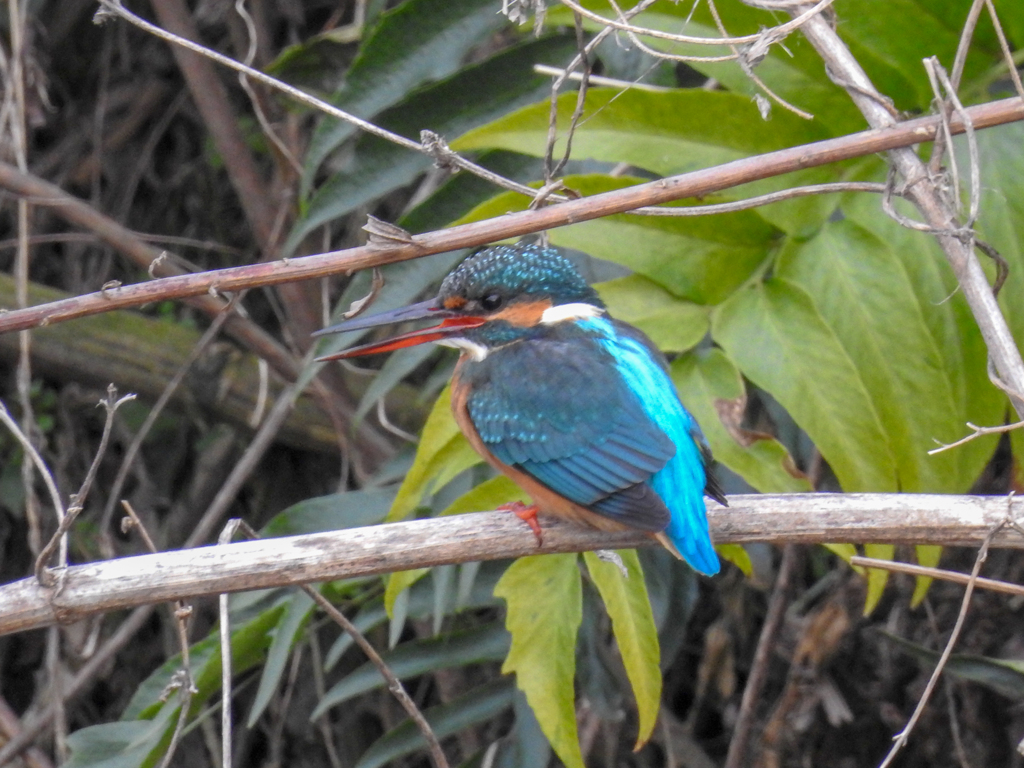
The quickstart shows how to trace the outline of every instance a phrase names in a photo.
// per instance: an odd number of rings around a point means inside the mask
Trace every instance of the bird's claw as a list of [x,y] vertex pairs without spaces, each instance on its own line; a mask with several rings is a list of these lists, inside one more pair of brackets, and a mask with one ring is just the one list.
[[539,511],[538,505],[528,505],[521,501],[516,501],[498,506],[498,510],[512,512],[527,524],[533,532],[538,542],[538,547],[543,546],[543,537],[541,527],[537,519],[537,515]]

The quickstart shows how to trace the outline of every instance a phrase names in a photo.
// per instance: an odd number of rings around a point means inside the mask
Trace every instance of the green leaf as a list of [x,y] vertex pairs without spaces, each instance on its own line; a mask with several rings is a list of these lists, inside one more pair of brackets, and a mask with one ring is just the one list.
[[660,707],[662,683],[658,637],[642,569],[635,550],[618,550],[618,554],[627,570],[628,576],[624,576],[616,564],[603,561],[592,552],[585,552],[584,557],[588,570],[612,620],[612,627],[624,666],[635,696],[639,717],[638,737],[634,750],[639,750],[651,737]]
[[[1024,662],[1013,660],[1007,660],[968,654],[952,654],[946,663],[945,671],[963,679],[978,683],[1014,701],[1024,701]],[[926,664],[933,665],[939,660],[940,653],[923,647],[880,629],[881,634],[894,642]]]
[[[789,114],[776,115],[770,123],[763,123],[755,105],[746,97],[725,92],[687,89],[654,92],[634,89],[589,88],[584,112],[573,138],[573,153],[606,162],[624,162],[666,176],[723,164],[738,159],[828,137],[820,127]],[[550,105],[546,100],[523,108],[465,134],[451,144],[457,150],[501,148],[543,158],[546,150]],[[562,94],[558,106],[560,138],[555,147],[556,157],[564,153],[565,133],[577,102],[576,93]],[[751,125],[763,124],[765,130],[751,130]]]
[[[911,492],[965,493],[971,486],[981,467],[952,450],[931,457],[927,452],[939,440],[952,443],[963,431],[963,406],[956,400],[962,371],[945,367],[949,363],[925,316],[930,312],[953,312],[950,307],[936,307],[917,291],[901,257],[884,242],[851,220],[825,224],[814,237],[786,248],[780,257],[776,274],[806,291],[856,367],[863,384],[871,398],[892,450],[900,490]],[[995,440],[990,440],[986,452],[990,454]]]
[[429,343],[404,349],[389,355],[381,369],[374,377],[361,398],[353,419],[360,420],[383,398],[396,386],[432,355],[437,355],[437,348]]
[[495,510],[501,505],[517,501],[528,501],[528,495],[512,481],[503,475],[498,475],[481,483],[457,499],[442,512],[440,516],[446,516],[474,512]]
[[[633,89],[593,88],[587,91],[585,114],[573,136],[572,156],[612,163],[625,163],[664,176],[712,167],[738,159],[828,138],[824,127],[779,110],[769,122],[762,121],[756,105],[748,97],[727,92],[686,89],[654,92]],[[547,100],[521,109],[491,123],[471,131],[452,143],[455,150],[504,149],[540,157],[546,152],[550,106]],[[767,208],[761,215],[784,229],[795,231],[806,229],[812,221],[823,221],[834,203],[812,197]],[[727,199],[738,199],[792,186],[838,180],[842,165],[809,169],[746,185],[728,192]],[[564,152],[565,135],[578,98],[569,92],[559,99],[559,136],[554,155],[559,156]]]
[[482,461],[462,435],[451,413],[450,388],[446,387],[438,398],[424,426],[414,462],[398,491],[387,518],[389,522],[405,519],[420,505],[424,496],[433,490],[442,486],[461,472]]
[[[931,104],[933,94],[921,60],[934,55],[947,67],[951,66],[970,4],[962,0],[946,4],[945,9],[930,0],[888,0],[883,11],[871,0],[845,0],[841,10],[841,24],[837,31],[866,70],[880,92],[892,98],[900,110],[925,109]],[[989,54],[972,39],[971,54],[965,63],[965,82],[976,78],[996,62],[993,48],[989,47]]]
[[[441,512],[440,516],[444,516],[497,509],[500,505],[515,501],[527,501],[527,495],[506,476],[500,475],[483,482],[461,496]],[[393,603],[399,594],[431,571],[427,568],[392,573],[388,578],[385,595],[385,607],[391,617]]]
[[314,601],[305,591],[295,590],[288,602],[283,616],[273,631],[273,637],[262,672],[258,689],[248,717],[247,727],[252,728],[256,723],[276,691],[292,649],[314,609]]
[[726,427],[719,415],[719,407],[724,413],[742,416],[746,406],[746,391],[740,372],[721,349],[711,348],[679,356],[670,366],[671,376],[685,405],[700,425],[711,447],[716,460],[741,476],[746,482],[763,493],[787,493],[812,491],[811,485],[805,476],[796,466],[785,446],[769,434],[740,430],[738,424]]
[[277,537],[290,536],[374,525],[383,521],[394,497],[393,489],[368,489],[357,491],[351,491],[306,499],[287,508],[273,517],[261,531],[264,537]]
[[[684,218],[615,215],[551,230],[548,237],[553,244],[583,251],[595,257],[621,264],[653,281],[675,296],[699,304],[714,304],[723,300],[739,287],[766,261],[782,233],[752,211],[738,213]],[[479,206],[455,223],[460,224],[504,215],[510,211],[524,210],[529,201],[518,193],[504,193]],[[637,178],[586,175],[564,177],[568,186],[585,196],[631,186],[645,180]]]
[[719,544],[715,546],[716,551],[721,558],[730,562],[736,566],[742,571],[744,575],[750,578],[753,573],[753,565],[749,555],[744,547],[739,544]]
[[[397,678],[404,680],[438,670],[471,664],[500,661],[506,657],[510,646],[509,633],[497,623],[440,637],[413,641],[402,644],[382,656],[386,665]],[[310,720],[315,721],[329,709],[362,694],[386,685],[385,679],[371,662],[366,663],[348,674],[328,690],[311,715]]]
[[388,617],[393,619],[395,601],[401,593],[410,587],[431,571],[429,567],[391,573],[387,577],[384,599],[384,605]]
[[821,545],[835,554],[850,565],[853,570],[858,573],[866,576],[866,571],[863,567],[850,564],[851,558],[859,554],[855,545],[851,543],[826,543]]
[[575,554],[522,557],[510,566],[495,588],[494,595],[507,601],[506,626],[512,636],[512,646],[502,669],[504,673],[515,673],[517,685],[524,693],[551,745],[567,768],[584,768],[576,726],[574,698],[575,651],[577,633],[582,619],[582,586]]
[[639,328],[662,350],[672,352],[681,352],[691,348],[700,342],[710,329],[707,309],[696,304],[679,300],[652,281],[639,275],[631,275],[595,285],[610,314]]
[[[264,662],[266,649],[270,645],[272,630],[278,625],[285,605],[279,604],[265,611],[231,632],[232,670],[236,676]],[[219,632],[215,631],[190,648],[191,671],[198,694],[193,696],[192,711],[196,712],[203,706],[207,698],[221,687],[221,665]],[[145,718],[154,715],[163,706],[161,696],[173,675],[181,669],[180,654],[171,658],[149,676],[137,689],[122,714],[122,721]]]
[[[1024,160],[1019,149],[1024,145],[1024,125],[1012,124],[978,132],[978,143],[983,189],[978,226],[981,237],[994,246],[1007,261],[1010,268],[1008,276],[1000,294],[1000,305],[1019,348],[1024,350],[1024,303],[1019,298],[1024,295],[1024,176]],[[974,421],[979,425],[993,423],[985,421]]]
[[[920,544],[915,546],[916,556],[919,565],[926,567],[937,568],[944,547],[937,545],[928,545]],[[926,596],[932,582],[934,578],[927,576],[917,576],[915,584],[915,589],[910,602],[910,607],[915,608],[919,606]]]
[[[867,592],[864,610],[864,615],[867,616],[871,614],[882,597],[884,590],[889,578],[889,571],[878,568],[867,568]],[[890,561],[894,558],[895,546],[891,544],[877,544],[869,543],[864,545],[865,555],[871,558]]]
[[1012,481],[1015,488],[1024,488],[1024,429],[1018,429],[1010,432],[1010,439],[1013,458],[1012,473]]
[[[424,715],[438,739],[443,739],[496,717],[513,705],[514,697],[514,688],[509,680],[501,679],[478,687],[446,704],[426,710]],[[354,768],[378,768],[416,750],[425,749],[425,742],[418,728],[411,721],[406,720],[374,743],[360,758]]]
[[[562,63],[576,47],[572,38],[558,36],[524,43],[502,52],[482,63],[467,67],[448,79],[424,89],[374,119],[377,124],[400,135],[419,141],[421,130],[429,129],[443,136],[456,135],[494,119],[520,106],[537,100],[550,90],[550,79],[533,72],[536,63]],[[297,221],[282,250],[290,254],[307,235],[321,225],[356,209],[392,190],[409,183],[433,163],[432,158],[420,152],[404,148],[384,139],[368,135],[358,139],[351,159],[340,172],[333,174],[311,197],[301,220]]]
[[[467,214],[470,210],[494,196],[496,190],[492,182],[470,173],[458,173],[448,178],[433,194],[402,217],[397,223],[411,233],[416,234],[444,228],[453,221]],[[477,164],[493,172],[524,184],[543,177],[543,164],[540,159],[526,156],[521,154],[497,150],[480,154],[476,159]]]
[[[466,56],[485,37],[509,22],[495,12],[490,0],[410,0],[381,15],[379,22],[364,40],[358,55],[346,73],[344,86],[331,98],[333,103],[358,117],[369,118],[400,101],[417,86],[449,76],[461,67]],[[307,178],[314,173],[329,154],[357,130],[351,123],[324,118],[313,138],[305,161]]]
[[786,280],[774,278],[741,291],[716,310],[712,317],[713,336],[747,377],[774,396],[811,438],[835,472],[845,492],[898,490],[892,453],[873,404],[855,366],[806,293]]
[[[505,562],[490,561],[482,564],[469,592],[461,600],[459,610],[475,608],[489,608],[499,605],[492,591],[507,567]],[[433,592],[428,582],[417,583],[401,594],[406,597],[407,617],[418,620],[429,618],[433,611]],[[354,625],[365,634],[387,622],[389,618],[384,608],[383,600],[375,600],[361,610],[353,620]],[[326,655],[324,664],[326,671],[332,669],[344,654],[352,645],[353,641],[347,632],[339,636]]]
[[69,735],[67,741],[71,754],[64,766],[68,768],[140,768],[153,763],[159,750],[166,747],[181,706],[176,695],[161,707],[154,718],[146,720],[132,720],[100,724],[79,729]]
[[[949,267],[933,236],[903,227],[878,210],[878,202],[860,194],[844,202],[842,210],[846,217],[871,232],[902,260],[903,267],[915,292],[917,302],[940,360],[939,365],[952,386],[954,412],[947,415],[950,426],[945,434],[951,439],[957,439],[967,433],[966,422],[985,425],[1002,423],[1006,405],[1005,396],[990,383],[987,374],[987,350],[976,323]],[[958,455],[941,461],[955,461],[953,474],[960,479],[955,492],[963,493],[979,475],[992,455],[996,439],[982,438],[945,453]],[[929,461],[939,461],[945,454],[936,454]],[[937,435],[927,435],[928,439],[944,439]],[[902,353],[895,360],[903,361]],[[914,403],[915,408],[924,404]]]

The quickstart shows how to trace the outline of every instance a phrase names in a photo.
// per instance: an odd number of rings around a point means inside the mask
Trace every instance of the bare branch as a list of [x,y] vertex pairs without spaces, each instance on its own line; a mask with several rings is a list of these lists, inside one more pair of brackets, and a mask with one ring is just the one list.
[[[69,194],[57,186],[6,163],[0,162],[0,187],[21,196],[32,198],[36,205],[51,206],[54,213],[73,225],[93,232],[103,241],[143,269],[150,270],[150,277],[185,275],[185,270],[166,257],[166,252],[151,246],[143,241],[141,236],[100,212],[86,202]],[[266,331],[236,312],[227,322],[226,331],[257,355],[266,359],[284,378],[293,379],[298,375],[299,369],[294,357]],[[222,311],[225,302],[212,296],[204,288],[186,300],[208,316],[215,317]],[[98,295],[111,295],[109,290]]]
[[[513,516],[503,512],[487,512],[331,532],[169,552],[69,567],[60,593],[55,595],[30,578],[1,587],[0,634],[77,620],[94,613],[175,599],[330,580],[445,564],[517,557],[534,554],[634,547],[652,543],[646,534],[636,531],[605,533],[554,520],[545,520],[544,544],[538,548],[535,536]],[[1006,518],[1006,499],[989,497],[900,494],[795,494],[787,495],[739,495],[731,497],[728,509],[712,504],[708,511],[712,534],[718,543],[759,541],[811,543],[858,541],[904,544],[979,545],[993,525]],[[1024,537],[1004,530],[993,540],[993,546],[1024,548]]]
[[[411,243],[359,248],[180,276],[111,289],[25,309],[0,314],[0,332],[19,330],[154,301],[204,295],[212,289],[225,292],[314,278],[376,266],[487,243],[684,198],[701,196],[749,182],[934,139],[942,121],[934,116],[907,121],[885,129],[864,132],[729,162],[721,165],[555,205],[414,236]],[[1024,119],[1024,102],[1015,98],[966,108],[976,130]],[[0,162],[0,186],[9,186],[5,179],[14,181],[16,170]],[[962,134],[964,127],[954,114],[950,131]]]

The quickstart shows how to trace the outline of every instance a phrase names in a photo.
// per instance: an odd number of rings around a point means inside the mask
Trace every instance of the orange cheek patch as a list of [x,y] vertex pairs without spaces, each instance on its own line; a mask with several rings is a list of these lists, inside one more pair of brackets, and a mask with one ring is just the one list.
[[499,319],[504,320],[515,326],[522,327],[532,327],[540,323],[544,311],[552,306],[550,300],[527,302],[515,302],[503,310],[491,316],[491,319]]
[[462,308],[466,303],[466,299],[460,296],[453,296],[444,300],[443,304],[446,309],[453,310]]

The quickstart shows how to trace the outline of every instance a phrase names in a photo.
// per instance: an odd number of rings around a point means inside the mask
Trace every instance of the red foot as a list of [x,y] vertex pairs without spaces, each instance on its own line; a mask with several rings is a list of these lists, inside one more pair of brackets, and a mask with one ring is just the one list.
[[537,515],[539,511],[538,505],[528,505],[520,501],[517,501],[501,505],[497,509],[504,511],[508,511],[513,513],[527,524],[536,536],[539,548],[543,543],[542,530],[537,519]]

